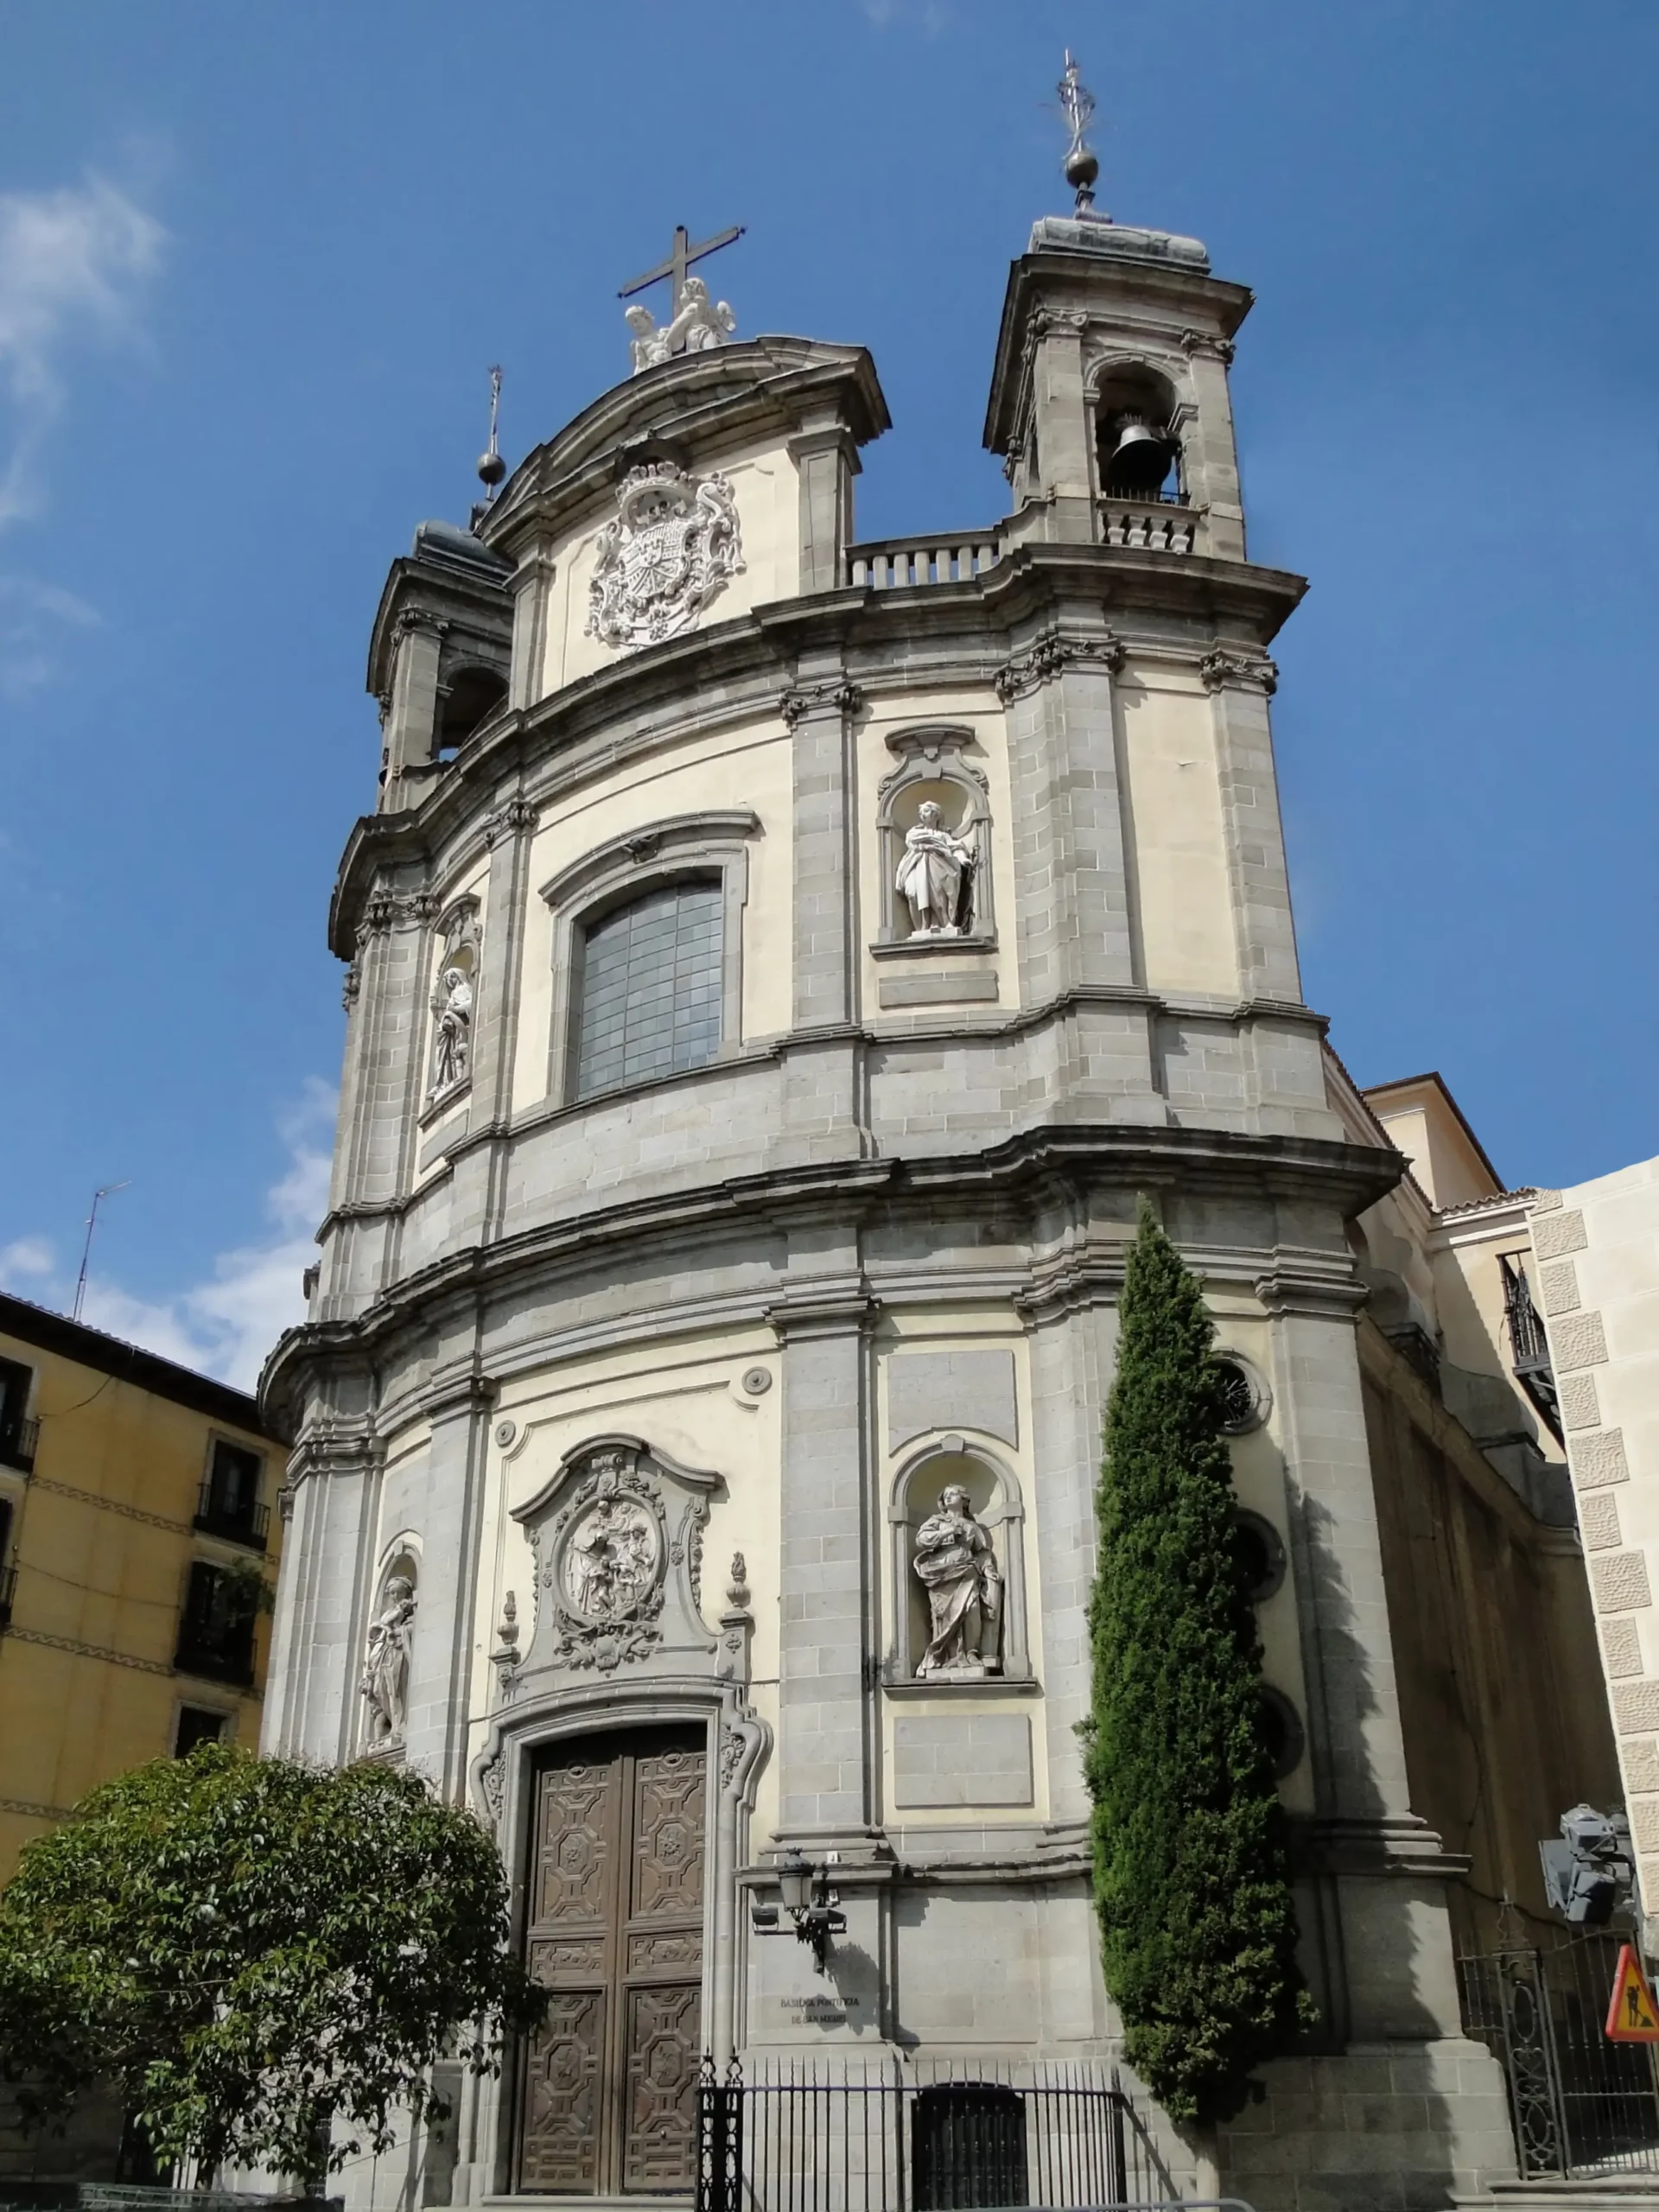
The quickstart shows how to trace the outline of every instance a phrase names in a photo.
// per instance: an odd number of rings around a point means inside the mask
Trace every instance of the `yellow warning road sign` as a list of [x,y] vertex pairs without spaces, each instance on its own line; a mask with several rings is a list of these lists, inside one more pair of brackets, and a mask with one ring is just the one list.
[[1607,2039],[1659,2044],[1659,2009],[1633,1946],[1627,1942],[1621,1947],[1605,2031]]

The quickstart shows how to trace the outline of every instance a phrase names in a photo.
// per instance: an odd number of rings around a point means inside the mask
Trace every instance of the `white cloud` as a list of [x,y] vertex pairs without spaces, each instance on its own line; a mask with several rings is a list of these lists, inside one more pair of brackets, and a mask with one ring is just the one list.
[[0,1289],[22,1295],[41,1279],[52,1274],[55,1257],[53,1248],[45,1238],[26,1236],[0,1248]]
[[[264,1358],[283,1329],[304,1318],[302,1275],[316,1257],[315,1231],[326,1209],[336,1097],[331,1087],[315,1078],[308,1082],[300,1102],[279,1125],[289,1153],[288,1167],[265,1196],[270,1236],[219,1255],[208,1278],[159,1300],[140,1297],[95,1269],[89,1276],[82,1317],[88,1325],[245,1389],[252,1388]],[[43,1279],[55,1274],[55,1255],[43,1239],[26,1236],[0,1249],[0,1286],[43,1298]],[[63,1278],[58,1281],[60,1302],[67,1306]]]
[[37,508],[42,495],[37,467],[41,443],[64,399],[63,360],[67,348],[87,330],[105,336],[130,334],[142,286],[160,264],[167,235],[159,222],[119,189],[94,177],[80,187],[0,194],[0,385],[10,405],[3,459],[0,463],[0,528]]
[[68,632],[96,626],[100,619],[95,610],[73,594],[57,587],[17,575],[0,575],[0,695],[14,698],[50,679],[58,666],[60,652]]

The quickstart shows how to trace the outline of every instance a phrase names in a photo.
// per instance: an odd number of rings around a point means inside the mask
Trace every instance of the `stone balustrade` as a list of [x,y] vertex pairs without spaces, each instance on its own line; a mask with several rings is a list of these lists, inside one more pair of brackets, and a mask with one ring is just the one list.
[[851,546],[848,550],[848,581],[852,586],[884,589],[967,581],[995,566],[1001,555],[1000,540],[992,533],[977,533],[958,537],[874,541]]

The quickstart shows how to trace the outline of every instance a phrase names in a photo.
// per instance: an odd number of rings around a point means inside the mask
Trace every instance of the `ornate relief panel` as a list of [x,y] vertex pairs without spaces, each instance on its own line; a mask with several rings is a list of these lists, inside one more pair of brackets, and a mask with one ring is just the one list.
[[596,545],[587,632],[613,648],[623,649],[658,643],[691,630],[731,577],[744,571],[740,524],[732,486],[718,473],[699,480],[665,460],[630,469],[619,489],[617,515],[601,531]]
[[513,1514],[528,1535],[536,1559],[537,1624],[514,1692],[519,1695],[545,1672],[603,1677],[626,1672],[704,1670],[716,1646],[701,1616],[701,1554],[710,1493],[720,1484],[719,1476],[681,1468],[635,1438],[612,1435],[596,1439],[566,1458],[550,1483]]

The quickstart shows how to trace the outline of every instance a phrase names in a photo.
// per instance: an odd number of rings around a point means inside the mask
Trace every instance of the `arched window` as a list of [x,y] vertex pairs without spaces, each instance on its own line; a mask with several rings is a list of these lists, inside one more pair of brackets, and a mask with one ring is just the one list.
[[605,914],[581,931],[574,1094],[579,1098],[612,1088],[686,1072],[716,1057],[722,1040],[724,896],[718,877],[676,880]]

